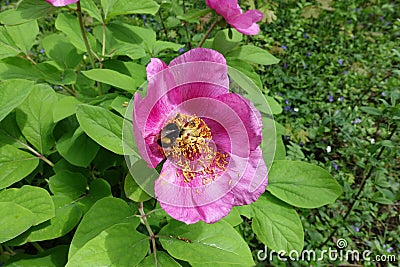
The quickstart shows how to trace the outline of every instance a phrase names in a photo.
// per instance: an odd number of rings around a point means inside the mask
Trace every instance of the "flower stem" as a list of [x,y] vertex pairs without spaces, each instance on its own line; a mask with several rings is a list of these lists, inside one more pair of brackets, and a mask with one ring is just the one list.
[[53,164],[55,163],[53,163],[43,155],[38,152],[28,145],[24,143],[18,139],[15,139],[17,142],[26,148],[30,151],[36,156],[40,159],[41,159],[45,162],[52,167],[56,166]]
[[9,246],[5,245],[4,246],[4,247],[11,256],[17,255],[16,254]]
[[140,202],[138,206],[138,209],[142,219],[150,236],[150,238],[152,242],[154,259],[155,259],[155,266],[158,267],[158,263],[156,251],[157,252],[155,239],[156,237],[153,232],[147,220],[147,218],[143,208],[143,202]]
[[[183,21],[186,34],[188,48],[190,51],[191,47],[190,37],[186,21]],[[185,0],[183,0],[182,3],[183,11],[185,15],[186,13],[186,5]]]
[[93,68],[95,68],[95,63],[94,58],[86,33],[84,26],[82,14],[82,11],[80,1],[78,1],[77,4],[77,10],[78,16],[81,32],[89,57],[92,67]]
[[166,38],[168,38],[168,33],[166,27],[165,29],[165,24],[164,24],[162,15],[160,10],[159,8],[158,13],[160,19],[160,23],[162,27]]
[[37,249],[39,253],[42,253],[46,251],[36,242],[32,242],[31,244]]
[[205,35],[201,41],[200,42],[198,46],[198,47],[202,47],[202,46],[213,30],[217,25],[220,19],[220,17],[217,17],[213,24],[210,27],[205,34]]

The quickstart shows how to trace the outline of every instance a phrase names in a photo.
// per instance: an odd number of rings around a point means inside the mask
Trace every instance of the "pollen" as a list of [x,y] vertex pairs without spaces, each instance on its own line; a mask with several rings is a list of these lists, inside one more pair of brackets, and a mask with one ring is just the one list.
[[179,114],[178,114],[166,122],[165,125],[175,124],[179,130],[178,136],[170,146],[162,149],[163,154],[178,167],[179,171],[185,183],[189,183],[194,179],[200,178],[203,185],[208,184],[215,180],[219,177],[221,172],[225,171],[228,163],[228,154],[219,152],[212,141],[212,133],[210,129],[207,125],[204,120],[195,115]]

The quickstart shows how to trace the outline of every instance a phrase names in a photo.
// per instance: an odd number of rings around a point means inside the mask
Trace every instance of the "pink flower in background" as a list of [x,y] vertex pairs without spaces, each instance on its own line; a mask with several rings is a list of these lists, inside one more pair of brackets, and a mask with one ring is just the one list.
[[78,2],[80,0],[47,0],[45,1],[51,4],[51,5],[59,7],[60,6],[64,6]]
[[148,89],[146,97],[142,98],[137,92],[134,97],[133,128],[139,153],[152,169],[166,159],[154,187],[155,195],[162,207],[171,217],[189,224],[202,220],[208,223],[216,222],[228,214],[233,206],[251,204],[265,191],[267,183],[267,168],[264,162],[260,146],[262,139],[262,127],[261,114],[249,100],[237,94],[229,92],[229,82],[225,57],[212,49],[198,48],[189,51],[171,61],[169,65],[158,59],[153,58],[147,67]]
[[215,10],[217,14],[224,17],[227,23],[234,27],[238,31],[244,34],[249,35],[254,35],[258,34],[260,30],[258,25],[256,23],[262,20],[263,15],[261,11],[255,10],[250,10],[243,13],[239,5],[238,4],[238,0],[206,0],[206,4],[211,8]]

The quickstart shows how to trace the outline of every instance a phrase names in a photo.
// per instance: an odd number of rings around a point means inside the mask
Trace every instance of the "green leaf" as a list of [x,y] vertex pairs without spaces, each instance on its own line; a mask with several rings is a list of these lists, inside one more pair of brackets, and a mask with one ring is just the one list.
[[172,221],[162,229],[159,234],[159,238],[162,246],[174,257],[181,260],[188,261],[191,265],[202,264],[207,264],[217,266],[230,266],[234,265],[245,266],[253,266],[254,264],[250,250],[246,243],[237,231],[225,221],[220,221],[213,224],[207,224],[203,222],[199,222],[195,224],[189,225],[176,221]]
[[55,195],[67,196],[73,199],[80,197],[86,193],[87,181],[86,177],[80,173],[76,173],[66,170],[57,173],[49,179],[49,187],[52,193]]
[[[61,31],[67,35],[69,41],[77,48],[81,51],[86,51],[86,47],[82,36],[78,20],[75,16],[65,13],[59,13],[55,22],[56,29]],[[87,32],[86,34],[87,36],[92,50],[96,51],[96,46],[97,46],[95,38],[91,34]]]
[[177,44],[172,42],[162,41],[156,41],[152,47],[151,50],[153,56],[159,55],[159,53],[166,50],[170,50],[177,51],[185,45]]
[[[146,67],[143,65],[138,64],[133,62],[125,62],[118,60],[109,60],[104,62],[104,67],[108,69],[112,69],[126,75],[133,77],[135,80],[135,89],[140,86],[142,86],[145,81],[147,80],[146,71]],[[129,102],[129,100],[126,101]]]
[[0,145],[7,144],[12,145],[17,148],[26,148],[25,141],[17,125],[16,120],[16,113],[12,112],[4,119],[0,122]]
[[55,61],[60,68],[65,69],[73,69],[79,64],[82,59],[82,54],[78,54],[76,47],[72,45],[68,38],[63,34],[58,33],[54,33],[46,36],[42,41],[43,47],[47,56]]
[[[142,43],[145,38],[149,38],[155,41],[156,40],[156,36],[154,31],[150,29],[143,28],[124,23],[117,23],[113,22],[115,23],[110,23],[106,26],[112,33],[112,34],[115,39],[128,44],[136,44],[138,45]],[[149,34],[151,35],[146,35]]]
[[11,259],[9,263],[8,261],[6,267],[45,267],[43,266],[50,267],[64,267],[67,261],[68,245],[62,245],[46,250],[45,252],[35,256],[31,255],[21,254],[14,256]]
[[0,26],[0,59],[8,57],[10,57],[18,55],[21,51],[19,50],[14,42],[11,37],[6,30],[4,26]]
[[107,180],[97,178],[90,183],[89,187],[89,191],[87,195],[79,201],[80,206],[84,212],[85,213],[100,199],[108,197],[112,197],[111,188],[110,184],[106,181]]
[[152,197],[148,195],[145,191],[144,192],[136,182],[130,173],[125,177],[124,189],[126,196],[127,197],[132,200],[138,202],[143,202],[148,200],[152,198]]
[[368,114],[373,115],[380,116],[382,115],[382,111],[379,109],[374,107],[364,106],[365,107],[360,107],[360,110]]
[[249,72],[244,73],[242,69],[238,69],[235,65],[235,68],[228,67],[228,75],[232,78],[233,82],[231,82],[230,87],[233,91],[236,89],[240,92],[245,92],[244,96],[250,100],[260,112],[267,114],[271,114],[272,112],[269,106],[266,101],[265,97],[262,93],[262,88],[258,87],[261,85],[258,85],[248,76]]
[[276,147],[274,159],[277,160],[285,160],[286,158],[286,151],[285,146],[283,142],[282,135],[278,134],[276,138]]
[[[148,164],[143,159],[134,157],[132,160],[133,164],[130,167],[130,175],[132,175],[135,182],[140,184],[141,189],[145,191],[148,195],[154,196],[154,182],[159,176],[159,174],[156,169],[152,168],[149,168]],[[127,192],[131,192],[132,188]]]
[[62,136],[57,143],[56,147],[59,153],[70,163],[76,166],[86,167],[92,162],[96,155],[100,147],[97,143],[96,143],[84,133],[81,127],[78,127],[75,132],[69,132]]
[[69,259],[66,267],[83,266],[136,266],[146,255],[149,248],[149,241],[147,236],[137,232],[135,224],[129,223],[121,223],[110,226],[102,231],[92,239],[90,240],[74,254]]
[[8,25],[18,25],[27,22],[28,22],[32,19],[26,19],[22,18],[20,12],[19,12],[15,9],[7,9],[9,10],[4,10],[1,12],[0,13],[0,20],[1,24]]
[[33,225],[39,224],[54,217],[55,215],[55,208],[54,203],[51,198],[48,192],[43,188],[26,185],[18,189],[16,188],[7,189],[0,192],[0,202],[13,202],[29,210],[34,214],[34,218]]
[[294,206],[304,208],[315,208],[320,207],[326,204],[333,203],[342,193],[342,189],[335,179],[325,170],[318,166],[303,162],[298,161],[294,161],[278,160],[280,161],[275,161],[269,173],[269,182],[267,190],[280,199]]
[[142,58],[146,56],[146,53],[142,45],[133,44],[122,42],[118,42],[114,45],[113,50],[113,55],[116,56],[120,55],[123,56],[127,56],[133,60]]
[[155,2],[151,0],[138,0],[134,1],[128,0],[101,0],[101,3],[106,21],[109,21],[113,17],[118,15],[133,14],[152,14],[152,15],[156,14],[160,6]]
[[243,215],[244,216],[249,219],[252,219],[250,218],[254,217],[254,212],[252,207],[250,206],[252,205],[244,205],[242,206],[236,206],[235,208],[238,210],[239,214]]
[[[130,25],[125,23],[109,23],[108,27],[116,39],[125,43],[132,44],[138,44],[142,45],[145,50],[150,53],[152,52],[154,47],[156,43],[156,33],[150,28],[146,28],[135,26]],[[138,48],[133,48],[136,49]]]
[[36,20],[33,20],[19,25],[11,26],[6,26],[7,31],[9,35],[10,35],[17,47],[27,55],[34,44],[36,37],[39,32],[39,28]]
[[17,10],[22,19],[35,19],[40,18],[45,16],[49,16],[49,15],[57,10],[57,7],[55,7],[45,1],[29,0],[24,0],[18,5]]
[[38,79],[42,79],[50,83],[60,85],[69,84],[73,84],[76,82],[77,76],[75,72],[71,70],[68,69],[64,71],[59,70],[56,66],[50,63],[50,61],[48,62],[44,62],[36,64],[34,67],[37,71],[38,75]]
[[120,155],[127,154],[137,154],[133,151],[132,144],[126,143],[127,149],[124,151],[122,140],[122,132],[123,118],[122,118],[103,108],[87,105],[78,105],[76,114],[82,129],[84,130],[86,134],[100,145],[113,152]]
[[[234,80],[238,85],[244,89],[251,84],[253,84],[261,90],[263,90],[263,85],[261,81],[260,76],[256,73],[254,69],[250,64],[245,61],[237,59],[228,58],[227,61],[228,66],[233,68],[228,68],[229,76],[234,79]],[[232,89],[233,84],[229,85]],[[264,98],[262,98],[263,102],[265,102]]]
[[22,58],[14,57],[9,58],[5,58],[0,61],[0,80],[17,79],[26,79],[35,81],[39,79],[40,75],[38,71],[31,63],[26,60]]
[[81,2],[81,6],[83,10],[87,12],[90,16],[90,17],[94,18],[100,22],[103,22],[103,20],[100,12],[99,9],[96,4],[93,0],[86,0]]
[[59,99],[53,110],[53,120],[54,122],[58,122],[76,113],[76,108],[81,102],[75,97],[71,96],[67,96],[60,99]]
[[223,218],[223,220],[230,224],[233,228],[234,227],[242,223],[243,221],[243,220],[240,215],[238,208],[237,210],[237,205],[236,207],[233,207],[230,212],[227,216]]
[[280,61],[271,54],[265,50],[255,46],[251,45],[246,45],[238,48],[230,52],[225,56],[230,57],[231,57],[258,64],[265,65],[271,65],[276,64]]
[[213,11],[209,8],[206,9],[201,10],[197,9],[191,9],[189,10],[184,14],[177,16],[178,19],[192,23],[199,23],[199,18]]
[[255,202],[251,204],[254,212],[254,215],[252,223],[252,227],[259,240],[268,246],[268,248],[277,251],[282,250],[288,252],[292,250],[297,250],[300,254],[304,245],[304,234],[302,225],[299,217],[295,210],[285,203],[268,194],[267,195],[263,195]]
[[131,93],[135,91],[135,81],[132,77],[125,75],[113,70],[107,69],[94,69],[86,71],[82,71],[82,75],[83,74],[87,77],[93,80],[112,85],[112,86],[123,89]]
[[29,236],[29,241],[32,242],[55,239],[61,237],[65,235],[72,230],[79,222],[82,216],[82,212],[74,200],[68,197],[62,196],[53,196],[52,198],[55,204],[56,208],[55,213],[55,217],[51,218],[50,221],[44,222],[36,226],[32,227],[31,232]]
[[[181,265],[177,262],[170,256],[166,253],[162,251],[157,251],[156,258],[157,256],[158,267],[180,267]],[[155,265],[155,263],[154,254],[150,254],[141,262],[139,263],[138,267],[154,267]]]
[[0,198],[0,243],[10,240],[15,237],[24,232],[28,229],[33,225],[35,219],[35,215],[29,210],[20,205],[16,204],[12,202],[4,202],[4,200]]
[[30,154],[26,152],[21,151],[14,147],[10,145],[2,145],[0,148],[0,189],[7,187],[21,180],[31,173],[37,167],[39,163],[39,159]]
[[4,119],[8,114],[22,103],[29,94],[33,87],[33,82],[26,80],[14,79],[16,80],[8,80],[0,82],[0,121]]
[[282,113],[283,110],[281,105],[273,98],[269,96],[265,96],[265,98],[271,110],[272,114],[278,114]]
[[127,108],[127,104],[129,103],[130,99],[122,96],[119,96],[115,98],[111,104],[111,108],[112,108],[120,114],[120,115],[125,116],[125,115]]
[[55,125],[53,121],[53,107],[57,101],[57,95],[49,85],[43,84],[39,84],[34,86],[34,87],[30,94],[17,111],[17,123],[25,138],[42,154],[47,154],[53,146],[55,141],[52,133]]
[[277,137],[275,125],[275,121],[272,119],[268,118],[264,115],[262,118],[262,134],[263,138],[261,147],[262,149],[263,156],[266,166],[267,164],[268,169],[270,169],[275,159],[276,149],[276,141]]
[[[116,224],[129,222],[132,226],[132,233],[139,223],[139,219],[133,216],[133,210],[124,200],[108,197],[97,201],[85,215],[78,227],[72,240],[69,252],[69,259],[70,259],[91,240],[97,236],[102,236],[101,232]],[[99,262],[98,265],[102,265]]]
[[242,40],[242,34],[235,30],[232,30],[232,38],[229,38],[229,29],[225,29],[225,30],[218,31],[214,38],[212,45],[212,48],[217,51],[225,55],[238,45]]

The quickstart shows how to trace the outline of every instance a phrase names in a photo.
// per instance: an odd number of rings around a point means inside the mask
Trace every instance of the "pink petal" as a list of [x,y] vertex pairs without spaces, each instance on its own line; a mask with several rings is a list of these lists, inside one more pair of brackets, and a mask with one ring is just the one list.
[[51,5],[59,7],[60,6],[64,6],[78,2],[78,0],[47,0],[45,1],[51,4]]
[[161,162],[164,157],[160,151],[155,151],[153,147],[148,146],[148,140],[144,136],[145,132],[144,127],[145,123],[142,121],[146,121],[145,114],[141,109],[136,107],[144,107],[146,104],[140,95],[137,92],[134,97],[134,102],[133,127],[134,136],[138,150],[140,155],[148,164],[150,168],[154,168]]
[[226,65],[226,61],[223,55],[216,51],[211,49],[203,48],[195,48],[179,56],[170,62],[170,67],[177,65],[186,63],[191,62],[212,62],[221,64]]
[[151,58],[151,62],[147,65],[146,70],[147,75],[147,79],[150,80],[151,77],[165,69],[168,68],[168,67],[165,62],[157,58]]
[[249,158],[245,159],[233,156],[231,158],[232,163],[231,168],[232,172],[238,171],[238,173],[240,176],[234,184],[234,188],[232,189],[235,199],[234,205],[236,206],[245,205],[249,204],[257,200],[259,196],[265,192],[266,187],[268,183],[268,171],[263,158],[262,151],[259,146],[256,150],[252,151]]
[[233,197],[231,191],[222,198],[216,201],[203,206],[198,206],[191,208],[170,205],[161,201],[160,202],[161,207],[172,217],[177,220],[184,222],[187,224],[192,224],[197,222],[201,220],[207,223],[214,223],[220,220],[224,217],[228,215],[232,207],[233,203]]
[[240,32],[247,35],[254,35],[258,34],[260,30],[258,25],[256,24],[257,22],[262,20],[263,15],[261,11],[255,10],[249,10],[243,14],[233,17],[226,18],[227,22]]
[[206,4],[211,8],[215,10],[218,15],[222,16],[227,20],[231,17],[236,16],[241,14],[242,12],[237,0],[206,0]]
[[189,224],[194,223],[200,220],[204,221],[208,223],[213,223],[228,215],[232,207],[234,200],[233,195],[230,191],[229,180],[229,176],[222,174],[216,180],[204,186],[201,179],[205,176],[200,173],[190,182],[185,182],[181,172],[168,159],[164,165],[159,177],[155,182],[155,194],[162,207],[171,217]]
[[[260,113],[249,100],[237,94],[233,93],[221,95],[216,98],[216,99],[221,101],[230,107],[240,119],[240,120],[245,126],[246,130],[241,132],[243,136],[242,140],[238,141],[244,143],[243,138],[247,139],[250,145],[250,150],[254,150],[261,144],[262,140],[262,118]],[[216,136],[215,141],[217,144],[226,142],[226,138],[223,140],[218,139],[217,140],[218,136]],[[231,150],[226,150],[226,151],[234,154],[243,156],[243,154],[238,154]],[[225,136],[220,136],[223,138]]]
[[[222,86],[227,88],[228,93],[229,84],[228,71],[225,58],[218,52],[214,50],[203,48],[195,48],[185,53],[171,61],[170,66],[169,64],[170,71],[174,77],[177,85],[196,82],[205,82]],[[183,72],[186,75],[182,75]]]

